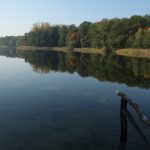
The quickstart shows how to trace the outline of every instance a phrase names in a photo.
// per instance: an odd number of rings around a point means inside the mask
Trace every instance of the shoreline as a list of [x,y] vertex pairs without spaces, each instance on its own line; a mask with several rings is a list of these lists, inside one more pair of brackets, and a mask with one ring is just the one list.
[[[69,52],[81,53],[98,54],[105,54],[105,50],[102,48],[74,48],[73,50],[69,50],[68,47],[42,47],[26,46],[20,46],[16,47],[17,50],[32,51],[43,51],[41,50],[47,51],[51,51],[66,52],[64,53]],[[114,51],[111,52],[116,54],[116,55],[129,57],[146,58],[150,58],[150,49],[144,49],[128,48],[121,48],[123,49],[118,49]],[[0,48],[10,48],[7,46],[0,46]]]
[[66,52],[70,52],[70,51],[78,53],[95,53],[102,54],[103,53],[103,49],[89,48],[74,48],[73,50],[69,50],[68,47],[41,47],[27,46],[18,46],[17,49],[20,50],[33,50],[31,51],[37,50],[38,52],[38,50],[53,51]]
[[123,56],[131,57],[144,58],[150,58],[150,49],[139,49],[131,48],[127,48],[125,49],[117,49],[115,52],[116,55]]

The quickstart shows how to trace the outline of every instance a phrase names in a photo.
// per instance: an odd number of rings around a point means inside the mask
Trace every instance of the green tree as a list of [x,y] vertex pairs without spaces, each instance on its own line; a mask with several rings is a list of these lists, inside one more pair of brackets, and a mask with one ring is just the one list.
[[150,28],[146,31],[143,41],[143,48],[147,48],[146,49],[150,48]]
[[145,35],[145,31],[141,28],[140,27],[138,31],[135,35],[134,47],[136,48],[143,48],[143,40]]
[[79,27],[78,31],[80,38],[81,47],[91,47],[91,38],[90,34],[91,24],[93,23],[89,22],[86,22],[86,21],[82,23],[81,23]]
[[59,34],[59,38],[58,45],[59,47],[63,47],[66,46],[67,41],[68,27],[64,25],[60,26],[58,30]]

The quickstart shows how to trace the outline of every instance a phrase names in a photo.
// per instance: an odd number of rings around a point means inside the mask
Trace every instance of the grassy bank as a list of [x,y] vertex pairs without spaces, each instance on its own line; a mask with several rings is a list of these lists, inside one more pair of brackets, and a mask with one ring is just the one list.
[[20,50],[29,50],[36,51],[40,50],[51,51],[60,51],[65,52],[69,50],[65,47],[60,47],[62,48],[56,47],[41,47],[27,46],[18,46],[17,49]]
[[119,49],[114,52],[118,55],[132,57],[139,57],[146,58],[150,58],[150,49],[138,49],[129,48],[125,49]]
[[[19,50],[39,50],[54,51],[66,52],[70,51],[68,48],[69,47],[40,47],[26,46],[20,46],[16,48]],[[90,48],[75,48],[71,51],[75,52],[80,53],[101,53],[104,51],[102,49]]]
[[75,48],[74,47],[73,52],[86,53],[98,53],[102,54],[103,53],[103,49],[89,48]]
[[0,48],[10,48],[7,46],[0,46]]

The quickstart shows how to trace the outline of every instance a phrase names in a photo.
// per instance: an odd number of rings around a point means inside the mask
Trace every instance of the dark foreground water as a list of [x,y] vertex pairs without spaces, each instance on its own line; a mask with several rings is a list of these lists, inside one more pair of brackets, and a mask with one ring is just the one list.
[[[120,138],[121,134],[120,115],[120,99],[115,92],[116,90],[123,91],[137,102],[146,115],[150,117],[150,60],[145,59],[118,57],[113,55],[106,56],[102,56],[98,54],[88,55],[90,54],[79,54],[69,53],[67,54],[59,52],[27,51],[29,52],[2,49],[0,52],[0,133],[0,150],[116,150],[120,147],[126,147],[126,150],[149,150],[150,148],[146,142],[146,139],[150,141],[150,128],[146,127],[138,118],[136,113],[129,107],[128,108],[133,118],[128,119],[127,122],[127,139]],[[134,118],[137,124],[133,126],[133,122],[131,120]]]

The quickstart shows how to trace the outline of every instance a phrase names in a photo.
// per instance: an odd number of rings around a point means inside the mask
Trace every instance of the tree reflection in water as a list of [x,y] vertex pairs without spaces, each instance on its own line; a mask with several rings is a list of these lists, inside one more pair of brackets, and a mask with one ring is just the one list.
[[113,54],[111,55],[103,56],[100,54],[92,54],[78,53],[68,52],[68,53],[49,51],[25,51],[13,49],[9,49],[3,48],[4,49],[0,49],[0,55],[10,57],[16,57],[25,59],[26,62],[30,63],[32,67],[34,72],[45,74],[49,73],[50,71],[63,72],[67,72],[72,73],[77,72],[80,76],[85,77],[91,76],[101,81],[107,81],[111,82],[124,83],[128,85],[129,86],[136,86],[144,88],[149,88],[150,86],[150,61],[149,59],[139,58],[133,58],[123,57],[117,56]]
[[[0,49],[0,55],[3,56],[15,58],[15,57],[19,58],[23,58],[27,63],[31,64],[33,71],[39,73],[47,74],[51,71],[62,72],[67,72],[72,73],[77,72],[80,76],[85,77],[91,76],[101,81],[107,81],[111,82],[124,83],[130,86],[136,86],[144,88],[150,88],[150,59],[133,58],[121,57],[114,55],[108,55],[92,54],[74,53],[70,52],[66,53],[61,52],[45,51],[24,51],[13,49]],[[135,128],[140,137],[148,144],[148,141],[136,123],[131,115],[128,111],[124,109],[124,105],[122,100],[120,110],[121,128],[121,132],[119,150],[125,150],[127,146],[127,141],[128,121],[130,121]],[[89,140],[95,144],[96,142],[99,144],[95,135],[97,132],[97,129],[94,134]],[[94,136],[96,138],[93,140]]]

